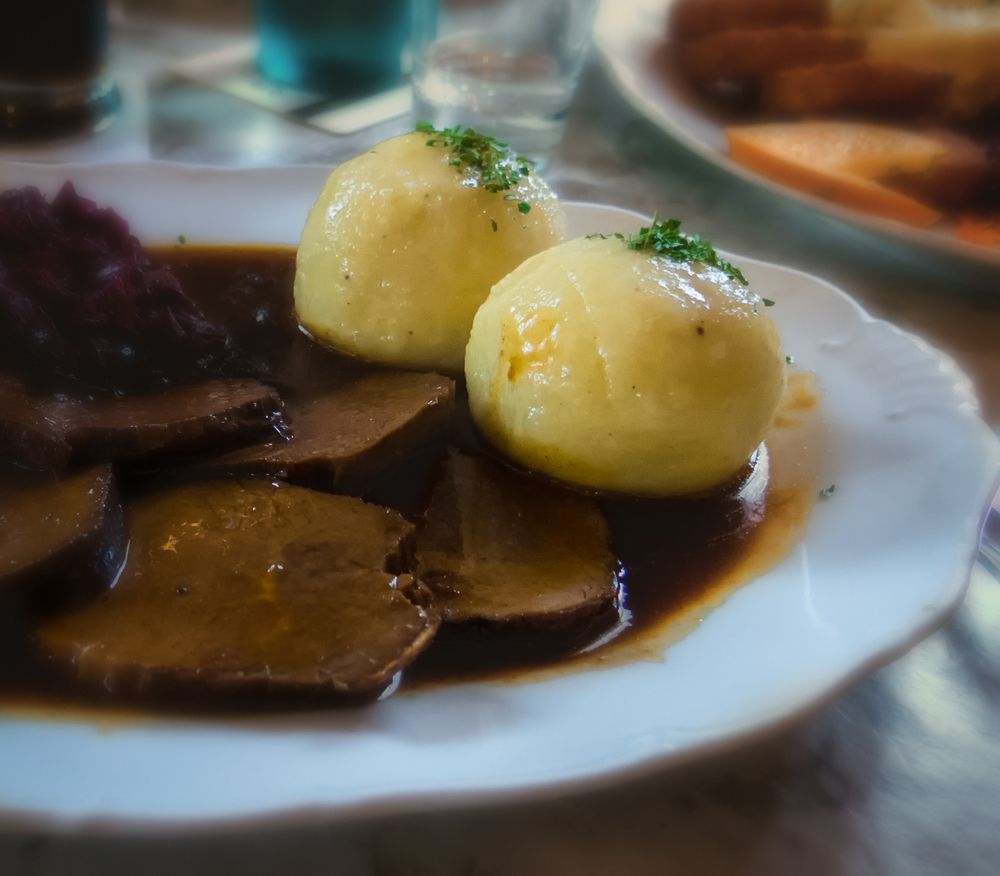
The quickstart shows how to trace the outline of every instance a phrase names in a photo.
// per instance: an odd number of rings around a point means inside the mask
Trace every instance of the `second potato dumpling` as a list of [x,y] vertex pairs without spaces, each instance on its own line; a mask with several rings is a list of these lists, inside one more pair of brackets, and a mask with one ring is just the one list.
[[[618,236],[574,239],[528,260],[496,285],[476,316],[466,355],[466,378],[473,417],[486,436],[513,461],[563,481],[603,491],[650,496],[684,495],[713,489],[736,475],[762,440],[784,388],[786,366],[776,328],[763,311],[766,302],[746,287],[741,272],[719,259],[704,240],[679,235],[677,222],[659,223],[628,239]],[[686,249],[708,262],[675,260],[677,252]]]
[[294,296],[298,319],[316,338],[354,356],[405,367],[460,373],[473,316],[493,284],[527,258],[562,240],[566,220],[556,197],[525,161],[491,138],[468,129],[424,130],[390,139],[335,169],[306,220],[298,252]]

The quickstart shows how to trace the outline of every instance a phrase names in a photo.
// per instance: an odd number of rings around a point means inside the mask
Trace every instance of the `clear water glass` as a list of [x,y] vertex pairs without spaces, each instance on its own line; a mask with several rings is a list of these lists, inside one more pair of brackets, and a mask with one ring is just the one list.
[[590,42],[597,0],[413,0],[413,80],[415,118],[440,126],[468,125],[498,138],[533,160],[544,163],[562,136],[566,116]]

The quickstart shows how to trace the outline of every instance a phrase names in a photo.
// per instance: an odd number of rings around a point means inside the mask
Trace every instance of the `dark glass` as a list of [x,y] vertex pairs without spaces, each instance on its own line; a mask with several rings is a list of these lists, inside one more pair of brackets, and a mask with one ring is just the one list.
[[108,25],[106,0],[0,0],[0,137],[7,139],[34,139],[59,136],[99,127],[110,120],[120,101],[118,91],[104,71]]

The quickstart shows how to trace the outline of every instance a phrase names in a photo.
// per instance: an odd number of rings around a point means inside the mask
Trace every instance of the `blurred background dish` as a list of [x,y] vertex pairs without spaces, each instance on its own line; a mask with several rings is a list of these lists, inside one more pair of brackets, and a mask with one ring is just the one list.
[[605,0],[598,15],[594,41],[624,96],[644,115],[692,151],[726,171],[863,228],[927,249],[971,258],[988,265],[1000,264],[996,212],[993,122],[1000,90],[996,59],[988,49],[1000,39],[1000,22],[995,9],[927,0],[854,5],[844,0],[694,0]]

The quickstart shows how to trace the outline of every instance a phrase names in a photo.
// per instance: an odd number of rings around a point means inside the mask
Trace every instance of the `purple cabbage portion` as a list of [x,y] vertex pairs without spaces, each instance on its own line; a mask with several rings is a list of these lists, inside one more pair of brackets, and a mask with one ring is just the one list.
[[68,181],[50,203],[36,188],[27,187],[0,193],[0,366],[37,389],[76,388],[100,392],[125,392],[151,389],[164,384],[241,370],[232,340],[226,330],[208,320],[168,269],[157,268],[120,215],[78,195]]

